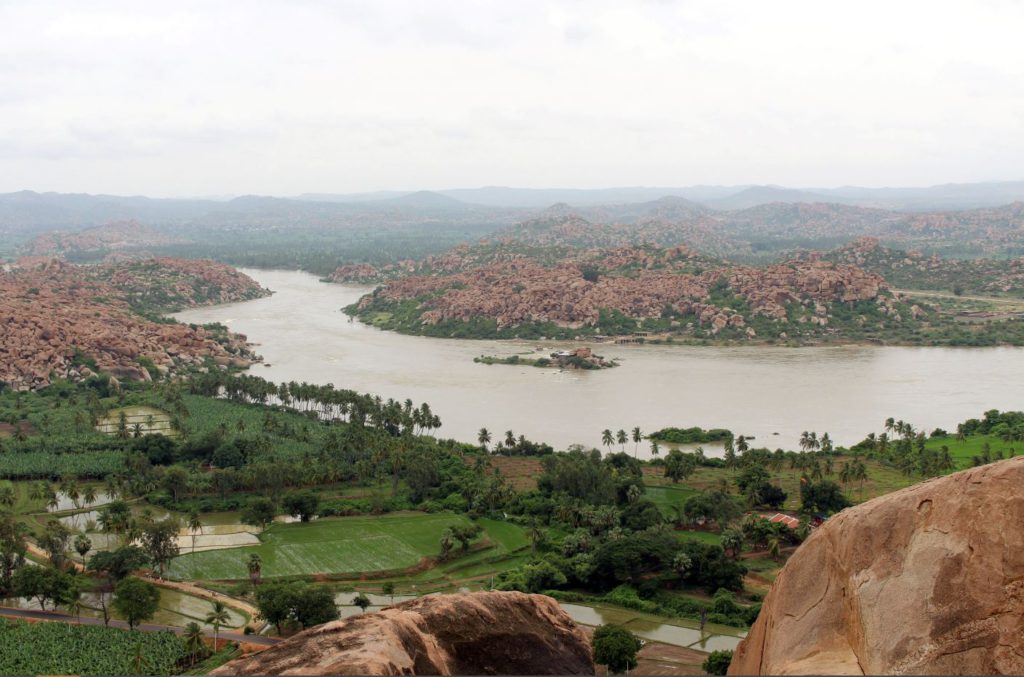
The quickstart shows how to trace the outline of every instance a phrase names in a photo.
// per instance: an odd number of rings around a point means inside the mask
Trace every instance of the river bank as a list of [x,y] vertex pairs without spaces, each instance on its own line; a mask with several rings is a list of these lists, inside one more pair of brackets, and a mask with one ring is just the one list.
[[[371,290],[370,286],[323,284],[315,276],[300,272],[251,270],[244,271],[276,294],[263,299],[187,311],[175,316],[184,322],[218,322],[247,335],[268,364],[251,367],[251,373],[276,381],[327,383],[387,397],[427,402],[442,421],[441,435],[472,443],[481,427],[500,432],[508,430],[562,449],[576,443],[601,448],[601,430],[641,428],[644,433],[668,427],[724,428],[758,441],[757,446],[796,448],[802,431],[828,432],[836,444],[855,444],[870,432],[881,432],[887,417],[906,420],[921,428],[949,427],[992,408],[1016,409],[1024,399],[1024,382],[1015,376],[1024,365],[1024,348],[908,348],[865,346],[806,347],[638,345],[608,346],[601,351],[622,365],[620,369],[563,371],[525,366],[483,370],[471,360],[480,354],[531,352],[539,346],[548,352],[574,347],[572,343],[433,339],[386,332],[353,320],[337,310]],[[650,454],[644,444],[637,455]]]

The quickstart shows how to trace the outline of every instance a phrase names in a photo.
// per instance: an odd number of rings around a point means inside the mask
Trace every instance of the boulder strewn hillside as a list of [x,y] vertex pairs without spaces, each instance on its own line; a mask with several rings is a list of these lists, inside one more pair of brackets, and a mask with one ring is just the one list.
[[729,675],[834,674],[1024,674],[1024,476],[1024,458],[1016,458],[933,479],[844,511],[829,521],[801,546],[774,582],[755,625],[735,653]]
[[213,671],[212,675],[324,675],[333,674],[376,675],[466,675],[499,674],[520,675],[595,674],[588,637],[551,598],[515,592],[481,592],[446,595],[433,595],[396,605],[376,613],[357,616],[310,629],[258,654],[232,661]]
[[172,244],[179,240],[143,225],[136,221],[117,221],[76,232],[53,231],[39,235],[25,247],[25,253],[32,256],[89,255],[99,255],[129,250]]
[[[155,309],[155,298],[196,301],[239,300],[262,289],[250,279],[237,280],[238,272],[216,263],[155,261],[144,272],[135,268],[74,266],[54,259],[45,263],[26,261],[24,265],[0,274],[0,380],[15,388],[32,388],[47,384],[54,377],[80,380],[102,370],[120,379],[149,380],[153,369],[162,374],[172,374],[206,364],[246,366],[253,360],[244,337],[181,324],[151,321],[136,311]],[[222,290],[215,295],[203,290],[194,295],[184,288],[198,280]],[[166,296],[168,288],[178,295]],[[209,272],[200,272],[208,264]]]

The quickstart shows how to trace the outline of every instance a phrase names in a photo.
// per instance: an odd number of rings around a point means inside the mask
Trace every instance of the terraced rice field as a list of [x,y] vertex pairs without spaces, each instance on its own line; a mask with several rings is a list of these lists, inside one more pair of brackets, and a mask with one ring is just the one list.
[[169,573],[171,577],[210,580],[246,579],[248,575],[246,565],[251,554],[258,554],[262,561],[263,578],[325,574],[372,572],[410,568],[424,557],[438,555],[440,539],[445,529],[453,525],[470,523],[465,517],[451,514],[404,513],[400,514],[370,517],[328,518],[308,523],[274,524],[261,534],[259,545],[184,554],[173,561]]

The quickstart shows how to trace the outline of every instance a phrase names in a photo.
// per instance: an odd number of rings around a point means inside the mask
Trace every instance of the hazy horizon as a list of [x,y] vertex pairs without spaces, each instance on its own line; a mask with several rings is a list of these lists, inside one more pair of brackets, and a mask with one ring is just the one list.
[[442,190],[457,186],[581,189],[645,186],[739,185],[902,187],[1015,180],[1024,154],[1024,49],[1016,33],[1024,21],[1024,5],[1006,1],[815,3],[530,0],[521,3],[413,2],[195,2],[143,6],[121,1],[35,3],[5,0],[0,9],[0,193],[24,190],[163,197]]

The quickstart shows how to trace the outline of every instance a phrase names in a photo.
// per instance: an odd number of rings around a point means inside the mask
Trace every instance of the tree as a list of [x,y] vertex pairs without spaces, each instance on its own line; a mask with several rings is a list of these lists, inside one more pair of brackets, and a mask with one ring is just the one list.
[[144,566],[149,560],[145,551],[138,546],[131,545],[120,547],[112,551],[98,550],[89,561],[87,567],[90,570],[107,577],[115,583],[125,578],[132,572]]
[[352,599],[352,604],[360,608],[363,614],[366,610],[371,604],[370,600],[364,593],[360,592]]
[[187,527],[191,537],[192,549],[193,556],[195,552],[197,533],[201,536],[203,527],[198,511],[192,510],[188,516]]
[[639,443],[643,440],[643,435],[640,427],[635,427],[632,429],[631,436],[632,440],[635,446],[634,451],[634,457],[636,457],[638,450]]
[[643,643],[630,631],[622,626],[614,624],[605,624],[595,630],[592,641],[595,662],[606,665],[610,672],[618,674],[636,667],[637,663],[637,654]]
[[159,606],[160,592],[156,586],[137,578],[125,578],[116,585],[112,604],[114,608],[128,623],[133,630],[138,623],[152,618]]
[[447,528],[443,533],[440,540],[440,553],[439,558],[442,562],[447,560],[454,545],[454,537],[451,529]]
[[47,602],[52,602],[54,607],[65,603],[78,596],[79,592],[77,580],[72,575],[51,567],[39,566],[22,566],[13,575],[11,579],[11,587],[15,595],[28,599],[35,599],[39,604],[41,609],[45,611]]
[[287,583],[270,583],[260,586],[256,593],[256,601],[260,614],[266,621],[275,625],[280,634],[285,624],[294,622],[305,628],[335,620],[339,616],[331,591],[321,586],[317,586],[302,582],[291,582]]
[[733,651],[729,650],[715,650],[706,658],[702,665],[702,669],[709,675],[726,675],[733,656]]
[[204,634],[198,623],[194,622],[189,622],[184,629],[185,648],[190,658],[190,664],[193,665],[206,653],[206,647],[204,639]]
[[625,449],[625,445],[629,439],[627,433],[621,429],[616,432],[616,442],[620,444],[623,452]]
[[481,428],[478,433],[477,439],[479,444],[483,450],[483,451],[487,452],[487,446],[490,442],[492,438],[490,433],[487,428]]
[[158,569],[159,575],[162,579],[165,566],[180,553],[177,541],[179,527],[177,521],[171,518],[162,521],[145,524],[142,531],[142,547]]
[[602,431],[602,444],[610,449],[611,446],[614,442],[614,435],[610,429],[606,429]]
[[696,467],[696,460],[692,455],[683,453],[677,449],[672,449],[666,457],[665,464],[664,476],[672,479],[673,483],[678,483],[681,479],[685,479],[695,471]]
[[250,580],[254,588],[260,583],[262,568],[262,562],[261,558],[257,553],[252,553],[247,561],[247,569]]
[[842,510],[850,505],[849,501],[843,494],[841,489],[834,481],[824,480],[817,482],[806,481],[802,480],[800,487],[802,506],[802,511],[810,514],[819,512],[829,514]]
[[71,536],[71,531],[63,524],[57,520],[49,519],[42,535],[38,540],[39,545],[47,554],[53,565],[59,569],[64,567],[66,559],[66,553]]
[[10,587],[11,578],[14,572],[24,564],[27,550],[27,543],[26,539],[27,527],[8,513],[0,513],[0,590],[4,590]]
[[733,528],[723,530],[720,542],[724,550],[734,559],[738,559],[743,550],[744,537],[741,530]]
[[74,548],[84,562],[85,560],[85,556],[92,548],[92,542],[85,533],[79,533],[74,540]]
[[393,604],[393,599],[395,591],[395,586],[393,582],[387,580],[382,586],[382,594],[389,596],[389,602]]
[[258,497],[250,501],[241,514],[241,519],[242,523],[258,527],[264,529],[272,522],[277,513],[277,507],[275,503],[272,499],[265,497]]
[[290,492],[283,497],[282,505],[288,514],[298,517],[303,522],[308,522],[316,515],[319,508],[320,497],[315,493],[308,490]]
[[213,626],[215,631],[214,650],[218,648],[219,632],[219,628],[230,623],[230,616],[223,602],[218,600],[212,601],[212,607],[210,611],[206,616],[204,620],[205,623]]

